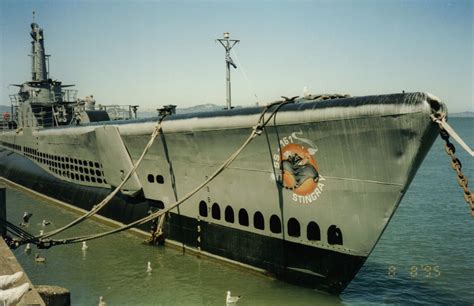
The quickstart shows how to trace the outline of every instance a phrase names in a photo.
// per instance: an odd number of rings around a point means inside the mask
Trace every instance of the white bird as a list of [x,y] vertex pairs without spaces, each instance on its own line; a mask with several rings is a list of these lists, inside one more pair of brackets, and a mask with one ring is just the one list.
[[82,246],[82,251],[85,251],[89,248],[88,247],[85,241],[83,241]]
[[35,261],[39,263],[45,263],[46,261],[47,260],[43,257],[42,257],[38,254],[36,254],[35,257]]
[[153,272],[152,271],[151,263],[148,261],[146,272],[149,273]]
[[98,306],[106,306],[106,302],[104,301],[103,296],[100,296],[99,302]]
[[17,305],[20,301],[23,296],[28,291],[30,287],[29,283],[25,283],[17,287],[1,291],[0,292],[0,304],[3,305]]
[[226,304],[235,304],[240,300],[241,296],[231,296],[231,291],[227,291]]
[[23,274],[22,270],[11,275],[4,275],[0,276],[0,291],[9,287],[12,285],[23,276]]
[[51,222],[49,221],[45,221],[47,220],[43,219],[42,224],[43,228],[44,227],[51,224]]
[[27,224],[32,215],[33,214],[25,211],[23,216],[22,218],[24,223]]
[[43,235],[44,233],[44,231],[42,230],[40,230],[40,235]]
[[31,252],[31,248],[30,243],[27,243],[27,244],[24,251],[25,251],[25,253],[29,254]]
[[305,98],[309,98],[311,95],[307,87],[305,86],[304,85],[303,92],[303,97]]

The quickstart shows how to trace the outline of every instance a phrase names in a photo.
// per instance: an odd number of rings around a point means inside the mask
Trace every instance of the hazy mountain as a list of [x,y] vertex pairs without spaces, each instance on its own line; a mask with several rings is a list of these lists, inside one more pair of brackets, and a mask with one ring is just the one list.
[[[201,104],[203,105],[198,105],[190,107],[184,108],[176,108],[177,114],[197,112],[215,111],[222,110],[226,107],[222,105],[208,104]],[[156,109],[148,108],[141,109],[139,108],[137,113],[139,118],[157,117],[158,111]],[[11,112],[11,107],[4,105],[0,105],[0,113],[7,112]],[[241,106],[236,106],[237,109]]]
[[0,113],[7,112],[11,112],[11,107],[9,106],[4,105],[0,105]]
[[[189,113],[202,112],[217,111],[222,110],[226,107],[222,105],[218,105],[207,103],[209,104],[205,104],[193,106],[185,108],[176,107],[176,113],[179,114]],[[145,108],[141,110],[140,111],[140,107],[138,110],[138,117],[143,118],[151,117],[155,117],[158,115],[158,111],[155,109]],[[240,106],[236,106],[236,108],[240,108]]]
[[467,111],[463,112],[450,114],[447,116],[452,117],[474,117],[474,112],[470,111]]

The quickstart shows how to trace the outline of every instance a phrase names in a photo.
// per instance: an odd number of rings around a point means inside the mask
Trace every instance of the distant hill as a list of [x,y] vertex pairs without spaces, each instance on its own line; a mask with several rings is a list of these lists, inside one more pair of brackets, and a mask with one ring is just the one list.
[[[209,103],[207,104],[203,104],[185,108],[176,108],[177,114],[191,113],[198,112],[215,111],[222,110],[226,107],[223,105],[218,105]],[[149,108],[140,110],[140,107],[138,110],[138,117],[142,118],[155,117],[159,114],[155,109],[151,109]],[[470,111],[461,112],[449,114],[449,117],[460,117],[467,118],[465,117],[474,118],[474,112]],[[0,113],[7,112],[11,112],[11,107],[6,105],[0,105]],[[236,108],[240,108],[240,106],[236,106]]]
[[178,114],[185,113],[203,112],[210,111],[215,111],[222,110],[226,107],[222,105],[218,105],[207,103],[209,104],[206,104],[198,105],[186,108],[177,108],[176,110]]
[[[223,110],[226,107],[222,105],[218,105],[207,103],[209,104],[205,104],[193,106],[185,108],[176,107],[176,113],[179,114],[189,113],[204,112]],[[138,117],[142,118],[155,117],[159,114],[158,113],[156,109],[150,109],[148,108],[140,110],[140,107],[138,110]],[[240,106],[236,106],[236,108],[240,108]]]
[[9,106],[4,105],[0,105],[0,113],[6,112],[10,112],[11,111],[11,107]]
[[[179,108],[179,106],[176,110],[178,114],[198,112],[213,111],[222,110],[226,107],[224,106],[212,104],[201,104],[203,105],[199,105],[185,108]],[[141,111],[139,107],[138,112],[138,117],[142,118],[155,117],[159,114],[158,113],[155,109],[142,109]],[[12,107],[4,105],[0,105],[0,113],[6,112],[10,112]],[[239,109],[239,106],[235,107]]]
[[464,112],[449,114],[449,117],[474,117],[474,112],[470,111],[466,111]]

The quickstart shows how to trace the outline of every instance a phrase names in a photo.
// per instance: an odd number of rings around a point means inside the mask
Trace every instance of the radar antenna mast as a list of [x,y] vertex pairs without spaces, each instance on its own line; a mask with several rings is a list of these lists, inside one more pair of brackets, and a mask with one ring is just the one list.
[[32,48],[31,49],[32,66],[31,70],[32,76],[32,81],[46,81],[49,77],[49,55],[45,54],[44,41],[44,36],[43,31],[35,21],[35,10],[32,13],[33,22],[31,24],[31,30],[30,34],[32,39],[31,44]]
[[229,39],[230,35],[229,32],[225,32],[224,34],[223,32],[223,39],[217,39],[225,49],[226,53],[225,52],[226,72],[226,97],[227,109],[232,109],[231,102],[231,87],[230,70],[230,66],[232,66],[235,70],[237,67],[230,56],[230,51],[236,44],[240,42],[240,40],[237,40]]

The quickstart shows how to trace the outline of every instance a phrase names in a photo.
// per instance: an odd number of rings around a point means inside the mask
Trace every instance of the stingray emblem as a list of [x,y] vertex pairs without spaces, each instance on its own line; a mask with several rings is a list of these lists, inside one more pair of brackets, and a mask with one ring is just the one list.
[[319,174],[318,166],[315,159],[315,153],[319,150],[314,143],[307,139],[298,136],[303,134],[301,131],[292,133],[290,136],[283,137],[280,141],[280,153],[274,155],[275,166],[279,166],[281,161],[282,176],[281,180],[283,187],[293,192],[292,199],[296,202],[306,204],[316,201],[321,195],[324,185],[322,181],[326,180]]

